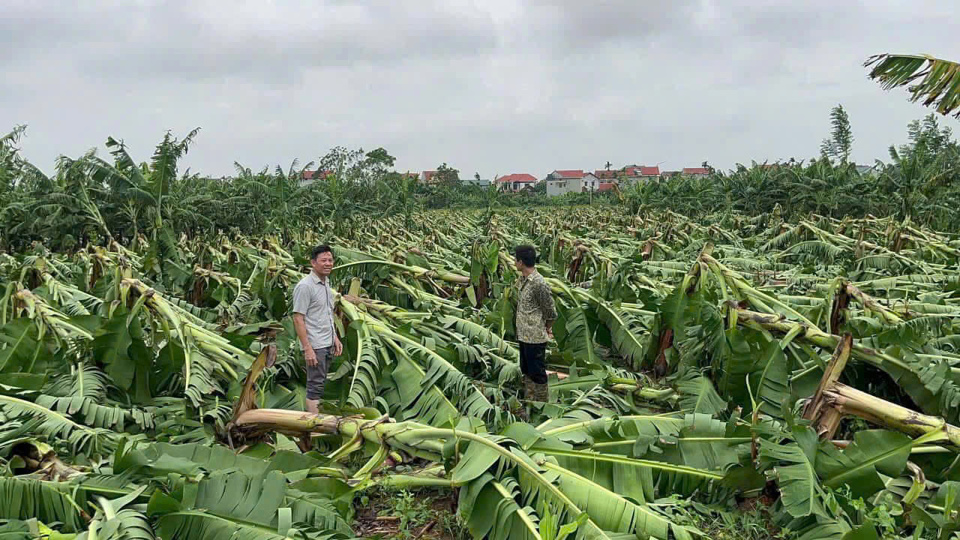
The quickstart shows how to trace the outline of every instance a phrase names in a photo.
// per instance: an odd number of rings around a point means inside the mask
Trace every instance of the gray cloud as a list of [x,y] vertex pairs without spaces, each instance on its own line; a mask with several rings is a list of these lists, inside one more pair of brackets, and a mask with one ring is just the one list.
[[56,154],[76,155],[111,135],[124,138],[138,158],[146,159],[165,129],[181,133],[200,125],[203,130],[185,164],[208,174],[230,174],[234,160],[255,167],[315,159],[334,145],[385,147],[397,157],[400,169],[419,170],[447,162],[468,174],[545,173],[555,168],[598,168],[606,162],[662,164],[663,169],[697,165],[704,160],[725,168],[740,162],[812,157],[827,132],[829,107],[842,102],[850,113],[855,136],[854,157],[862,162],[885,156],[886,146],[903,140],[905,123],[928,112],[906,101],[904,92],[884,92],[867,79],[861,62],[878,52],[925,52],[958,60],[956,10],[951,0],[772,3],[759,0],[606,1],[520,0],[390,2],[248,1],[39,2],[10,0],[0,6],[0,46],[9,53],[0,57],[0,119],[30,125],[23,152],[43,168],[50,169]]
[[24,4],[0,25],[0,31],[8,31],[12,42],[26,45],[27,55],[10,61],[31,61],[44,56],[70,57],[69,64],[83,75],[108,79],[181,77],[185,81],[228,78],[254,78],[265,82],[298,77],[304,69],[389,64],[441,56],[473,55],[497,47],[491,22],[475,9],[461,9],[442,3],[419,5],[417,11],[406,10],[399,2],[380,2],[362,6],[347,2],[332,3],[250,2],[246,4],[228,4],[205,0],[196,2],[163,2],[129,6],[91,2],[44,10],[33,4]]

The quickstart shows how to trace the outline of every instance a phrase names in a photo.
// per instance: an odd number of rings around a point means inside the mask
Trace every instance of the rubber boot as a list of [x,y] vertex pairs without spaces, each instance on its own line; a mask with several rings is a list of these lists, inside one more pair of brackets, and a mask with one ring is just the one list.
[[528,377],[524,375],[523,380],[524,387],[523,398],[524,400],[531,401],[536,400],[537,385]]

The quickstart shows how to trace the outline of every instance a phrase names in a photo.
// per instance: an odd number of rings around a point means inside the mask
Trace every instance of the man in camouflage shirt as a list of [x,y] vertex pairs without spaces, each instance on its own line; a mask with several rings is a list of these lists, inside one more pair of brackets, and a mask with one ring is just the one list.
[[523,245],[515,249],[515,265],[521,275],[517,283],[519,294],[516,316],[516,334],[519,344],[521,370],[524,376],[524,387],[525,399],[543,402],[548,401],[548,390],[545,360],[546,344],[553,338],[552,326],[557,317],[555,306],[550,287],[536,269],[537,255],[533,246]]

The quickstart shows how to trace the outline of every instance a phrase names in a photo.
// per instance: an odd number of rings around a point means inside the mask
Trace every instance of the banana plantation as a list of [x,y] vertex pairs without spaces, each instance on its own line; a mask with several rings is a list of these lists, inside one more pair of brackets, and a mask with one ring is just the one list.
[[[435,211],[353,218],[349,231],[326,226],[274,235],[153,235],[142,231],[125,243],[113,238],[54,253],[40,243],[0,258],[0,538],[353,539],[357,502],[370,490],[436,488],[457,499],[457,516],[473,537],[499,539],[689,539],[703,537],[715,521],[758,507],[766,518],[767,537],[804,539],[957,538],[960,525],[960,238],[902,218],[785,218],[778,207],[751,217],[733,212],[691,218],[669,211],[606,205],[535,209]],[[293,287],[307,270],[309,249],[323,242],[335,247],[336,327],[345,353],[332,364],[320,415],[303,413],[305,368],[288,310]],[[559,315],[548,351],[549,401],[525,400],[512,321],[516,296],[512,248],[532,243],[542,255],[538,269],[553,290]]]

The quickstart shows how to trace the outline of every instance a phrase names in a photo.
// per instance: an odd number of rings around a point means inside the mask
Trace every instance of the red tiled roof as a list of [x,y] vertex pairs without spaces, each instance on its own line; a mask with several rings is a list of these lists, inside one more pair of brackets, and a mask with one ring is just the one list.
[[581,178],[585,175],[583,170],[555,170],[554,173],[556,173],[562,178]]
[[611,182],[600,182],[598,185],[597,190],[598,192],[609,191],[613,190],[615,188],[616,184]]
[[524,173],[516,173],[497,178],[496,181],[498,183],[509,183],[513,182],[530,183],[534,183],[538,181],[537,178],[532,175]]
[[691,167],[682,169],[683,174],[696,175],[708,175],[710,172],[708,168],[702,167]]
[[597,178],[606,179],[613,179],[622,176],[630,178],[642,176],[659,176],[660,174],[659,166],[650,167],[644,166],[635,166],[631,165],[617,170],[596,170],[594,173]]
[[306,171],[306,170],[302,172],[302,179],[306,180],[310,180],[319,177],[325,177],[333,173],[333,171]]
[[435,175],[437,171],[423,171],[423,174],[422,172],[424,182],[430,182],[431,178]]

